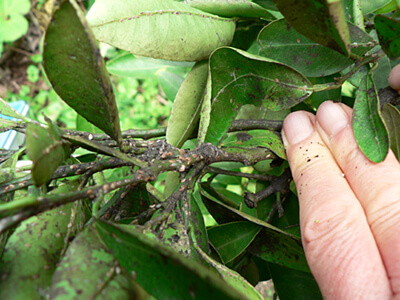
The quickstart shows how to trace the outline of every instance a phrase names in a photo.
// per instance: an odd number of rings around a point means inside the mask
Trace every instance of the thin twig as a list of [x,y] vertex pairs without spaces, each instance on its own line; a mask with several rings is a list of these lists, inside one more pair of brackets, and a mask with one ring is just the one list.
[[226,170],[218,168],[208,166],[205,168],[205,172],[210,173],[214,173],[232,176],[240,177],[244,177],[250,179],[254,179],[268,182],[269,181],[276,177],[270,175],[264,174],[252,174],[240,172]]
[[289,182],[291,178],[291,174],[289,169],[286,169],[282,175],[272,180],[271,181],[269,186],[262,190],[256,193],[245,193],[244,199],[247,206],[251,208],[257,207],[257,203],[269,196],[275,193],[280,192],[286,192],[287,189],[288,191]]

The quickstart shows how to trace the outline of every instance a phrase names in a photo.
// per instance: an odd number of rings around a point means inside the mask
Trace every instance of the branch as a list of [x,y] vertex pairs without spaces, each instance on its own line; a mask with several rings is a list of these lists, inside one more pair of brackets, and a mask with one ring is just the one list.
[[267,174],[252,174],[240,172],[225,170],[213,167],[208,166],[203,170],[207,173],[214,173],[232,176],[249,178],[250,179],[254,179],[264,181],[270,181],[275,177]]
[[356,61],[353,68],[347,73],[340,77],[336,78],[335,77],[335,82],[332,82],[324,84],[316,84],[310,89],[314,92],[324,91],[327,90],[331,90],[339,88],[343,85],[343,83],[351,77],[356,73],[357,73],[362,66],[372,63],[375,63],[385,56],[385,53],[381,50],[380,50],[375,53],[371,54],[370,56],[366,56]]
[[286,169],[282,175],[272,180],[271,181],[269,186],[263,190],[254,194],[246,192],[244,196],[245,201],[246,205],[250,208],[254,208],[257,207],[258,202],[275,193],[280,192],[284,193],[288,192],[289,188],[289,184],[291,177],[290,169]]
[[[125,160],[111,159],[106,161],[98,162],[102,165],[97,165],[93,163],[65,166],[61,167],[56,171],[55,176],[65,177],[65,175],[78,175],[87,172],[95,172],[98,170],[124,165],[131,166],[136,166],[136,161],[140,161],[141,165],[137,171],[133,174],[131,179],[126,179],[83,188],[81,190],[60,194],[48,194],[42,197],[35,198],[31,197],[16,201],[0,204],[0,215],[3,219],[0,220],[0,233],[21,221],[31,216],[58,206],[79,200],[88,198],[93,200],[99,195],[108,193],[117,189],[155,180],[159,174],[169,171],[175,171],[186,175],[186,182],[180,186],[178,191],[182,192],[189,189],[195,181],[197,176],[204,167],[215,162],[230,161],[243,163],[249,165],[275,156],[268,148],[225,148],[221,149],[211,144],[205,144],[200,146],[192,151],[184,150],[173,147],[162,140],[155,141],[149,141],[148,147],[139,159],[134,157],[129,160]],[[25,177],[21,179],[14,180],[12,184],[9,183],[0,187],[0,191],[6,193],[24,187],[32,183],[29,177]],[[173,194],[175,198],[178,194]]]

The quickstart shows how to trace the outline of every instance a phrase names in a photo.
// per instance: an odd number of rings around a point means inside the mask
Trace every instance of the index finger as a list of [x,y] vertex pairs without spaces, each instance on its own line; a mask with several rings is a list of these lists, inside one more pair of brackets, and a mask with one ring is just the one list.
[[300,221],[303,245],[310,268],[317,281],[324,296],[331,299],[355,299],[360,298],[360,291],[374,299],[384,299],[389,298],[392,292],[380,254],[370,229],[362,207],[342,173],[330,151],[321,138],[315,126],[315,116],[305,112],[296,112],[289,115],[284,121],[283,132],[289,162],[298,192],[300,207]]

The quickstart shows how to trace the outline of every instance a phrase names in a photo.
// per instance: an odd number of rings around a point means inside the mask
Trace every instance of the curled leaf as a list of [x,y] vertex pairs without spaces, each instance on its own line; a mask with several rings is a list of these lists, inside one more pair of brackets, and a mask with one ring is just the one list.
[[[295,30],[284,18],[273,22],[263,28],[258,37],[258,41],[261,47],[260,51],[260,55],[284,63],[300,72],[307,77],[320,77],[330,75],[340,71],[354,63],[353,60],[306,37]],[[353,52],[360,56],[364,54],[369,50],[373,48],[374,42],[371,36],[356,26],[348,23],[350,35],[352,43],[357,44],[357,48],[353,48]]]
[[376,163],[383,161],[388,153],[389,148],[389,144],[387,132],[379,113],[379,100],[373,80],[371,75],[367,74],[367,76],[361,81],[359,89],[356,94],[356,98],[353,109],[353,117],[352,121],[354,134],[357,142],[360,148],[367,158]]
[[343,3],[339,0],[330,0],[326,1],[314,0],[274,0],[275,3],[279,10],[285,17],[288,22],[300,33],[312,40],[320,44],[335,50],[347,56],[350,54],[350,37],[344,13]]
[[202,100],[202,98],[206,84],[208,73],[208,63],[204,61],[195,64],[190,72],[186,77],[179,90],[174,101],[171,116],[169,120],[166,135],[167,142],[176,147],[181,147],[186,140],[193,131],[197,124],[199,117]]
[[205,102],[211,103],[210,120],[205,141],[217,144],[227,131],[242,105],[247,104],[253,104],[257,106],[263,106],[272,111],[277,111],[289,108],[301,102],[311,95],[311,83],[302,75],[293,69],[281,63],[245,52],[238,49],[224,47],[215,51],[210,58],[211,86],[211,93],[207,93],[208,98],[205,98]]
[[61,139],[61,134],[58,128],[48,120],[48,128],[45,128],[40,125],[32,123],[28,124],[26,132],[26,146],[29,159],[33,161],[32,178],[36,186],[40,186],[47,183],[51,178],[54,172],[57,168],[71,153],[69,146],[64,143]]
[[382,116],[389,134],[389,137],[390,147],[396,156],[399,161],[400,161],[400,113],[398,109],[394,106],[390,104],[385,104],[382,109]]

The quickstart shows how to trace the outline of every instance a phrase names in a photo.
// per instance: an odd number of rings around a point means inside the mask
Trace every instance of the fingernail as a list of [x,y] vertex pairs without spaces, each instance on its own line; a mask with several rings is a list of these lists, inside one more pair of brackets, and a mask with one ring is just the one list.
[[306,113],[301,111],[297,111],[299,112],[294,112],[287,116],[284,122],[283,127],[283,134],[286,138],[286,142],[290,144],[296,144],[304,140],[309,137],[314,130],[314,127]]
[[348,116],[339,104],[335,103],[331,101],[326,101],[318,108],[317,115],[317,119],[323,130],[330,136],[332,136],[343,129],[349,124],[349,120]]

